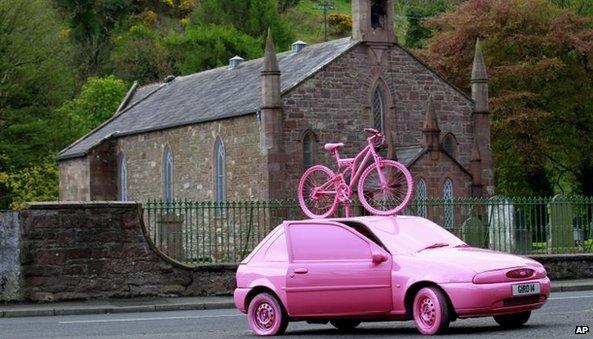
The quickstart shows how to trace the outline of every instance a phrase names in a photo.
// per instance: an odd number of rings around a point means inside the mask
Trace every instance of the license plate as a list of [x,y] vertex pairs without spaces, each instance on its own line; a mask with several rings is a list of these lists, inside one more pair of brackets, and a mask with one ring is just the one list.
[[540,284],[538,283],[527,283],[523,284],[518,284],[512,285],[512,288],[513,296],[526,295],[535,294],[539,294],[541,290],[540,289]]

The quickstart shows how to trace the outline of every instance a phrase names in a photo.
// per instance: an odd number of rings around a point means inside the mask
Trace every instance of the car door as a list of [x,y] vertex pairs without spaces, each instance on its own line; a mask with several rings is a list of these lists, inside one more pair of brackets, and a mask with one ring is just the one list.
[[[295,222],[286,225],[285,233],[288,240],[289,264],[286,281],[287,310],[291,316],[345,315],[386,313],[392,310],[391,271],[391,256],[378,246],[360,234],[346,226],[336,222],[313,223],[309,222]],[[374,263],[372,259],[374,253],[380,253],[386,258],[384,262]]]

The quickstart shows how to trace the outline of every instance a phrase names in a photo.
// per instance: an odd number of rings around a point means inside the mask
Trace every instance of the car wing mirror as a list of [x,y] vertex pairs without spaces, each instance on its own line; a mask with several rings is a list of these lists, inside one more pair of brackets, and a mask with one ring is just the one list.
[[372,262],[376,264],[379,264],[387,261],[387,255],[379,251],[373,251],[372,256]]

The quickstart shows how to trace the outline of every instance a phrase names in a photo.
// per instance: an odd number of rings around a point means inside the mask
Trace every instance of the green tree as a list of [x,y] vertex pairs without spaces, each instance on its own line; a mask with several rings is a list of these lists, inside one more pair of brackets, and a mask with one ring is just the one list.
[[545,0],[471,0],[463,3],[455,10],[431,20],[428,24],[436,33],[429,41],[427,49],[418,51],[420,56],[459,86],[468,89],[475,39],[481,37],[491,80],[493,135],[493,148],[495,155],[497,191],[504,194],[551,194],[555,192],[593,194],[593,157],[590,151],[593,147],[593,140],[589,137],[593,131],[593,104],[590,99],[593,88],[593,19],[556,6]]
[[228,0],[202,0],[192,15],[192,23],[199,25],[209,25],[232,26],[241,32],[256,38],[260,38],[262,47],[264,44],[264,39],[269,26],[271,28],[275,43],[282,49],[287,49],[293,41],[293,38],[284,19],[279,15],[277,0],[246,0],[242,1]]
[[164,39],[159,32],[142,24],[138,24],[133,26],[125,33],[114,38],[114,49],[111,55],[113,73],[125,80],[135,80],[141,83],[146,83],[160,81],[173,72],[168,60],[169,56],[169,52],[164,45]]
[[60,22],[48,1],[42,0],[21,1],[17,0],[0,0],[0,172],[6,172],[25,167],[62,147],[62,140],[55,133],[66,119],[54,110],[62,101],[72,94],[72,73],[68,63],[69,42],[60,36]]
[[40,201],[53,201],[58,199],[58,189],[59,171],[55,163],[50,158],[38,165],[33,165],[10,174],[0,173],[0,183],[8,187],[12,193],[9,207],[12,209],[21,209],[25,208],[27,202]]
[[75,47],[74,52],[74,61],[78,68],[78,74],[79,82],[82,83],[87,77],[100,74],[108,61],[111,48],[110,38],[115,27],[130,14],[132,7],[133,0],[54,0],[67,22],[70,28],[69,35],[71,41]]
[[169,36],[166,41],[166,45],[171,54],[171,58],[175,69],[177,73],[182,75],[189,74],[229,64],[228,60],[234,56],[239,55],[246,59],[252,59],[261,56],[263,52],[259,40],[240,32],[233,27],[217,26],[200,26],[189,28],[185,33],[176,35]]
[[110,76],[102,78],[90,77],[83,86],[78,97],[72,100],[65,102],[59,110],[62,114],[68,117],[70,122],[70,132],[72,141],[80,137],[96,127],[108,119],[115,113],[121,102],[124,98],[128,88],[127,84],[114,76]]

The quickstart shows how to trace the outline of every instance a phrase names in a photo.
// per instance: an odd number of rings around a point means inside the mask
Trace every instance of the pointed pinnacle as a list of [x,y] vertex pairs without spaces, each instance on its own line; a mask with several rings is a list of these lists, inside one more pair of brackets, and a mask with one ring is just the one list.
[[267,37],[265,53],[264,57],[264,61],[263,72],[280,72],[277,60],[275,48],[271,31],[269,27]]
[[425,119],[423,129],[423,131],[429,132],[430,131],[440,131],[436,114],[433,101],[431,96],[430,96],[428,101],[426,114],[425,115]]
[[484,57],[479,38],[477,38],[475,48],[475,52],[473,64],[471,80],[475,81],[487,81],[488,77],[484,59]]

